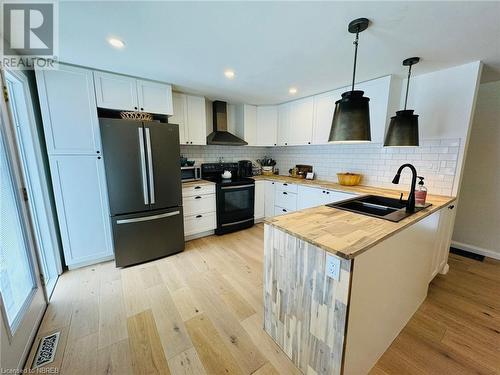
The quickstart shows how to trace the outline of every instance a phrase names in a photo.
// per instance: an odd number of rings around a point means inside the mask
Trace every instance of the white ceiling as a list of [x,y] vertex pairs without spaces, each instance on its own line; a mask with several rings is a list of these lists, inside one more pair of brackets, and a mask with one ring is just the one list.
[[[419,56],[423,59],[413,70],[416,75],[477,60],[484,60],[483,81],[500,80],[500,2],[229,2],[85,2],[60,2],[60,60],[76,64],[168,82],[182,90],[224,100],[257,104],[272,104],[292,100],[287,88],[294,86],[299,90],[295,97],[311,95],[349,84],[352,72],[353,46],[353,35],[347,32],[347,25],[353,18],[368,17],[372,23],[360,36],[357,80],[362,81],[390,74],[407,74],[400,62],[406,57]],[[112,49],[105,40],[110,36],[117,36],[127,44],[123,50]],[[224,77],[223,72],[227,67],[235,70],[237,76],[232,81]]]

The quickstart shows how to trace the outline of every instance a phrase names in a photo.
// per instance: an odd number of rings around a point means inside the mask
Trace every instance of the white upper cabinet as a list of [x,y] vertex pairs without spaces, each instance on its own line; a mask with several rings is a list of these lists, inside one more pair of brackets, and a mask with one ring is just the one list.
[[139,110],[137,95],[137,86],[135,78],[114,74],[94,71],[95,93],[98,107],[103,108],[118,110],[136,111]]
[[249,146],[253,146],[257,145],[257,106],[245,104],[241,105],[236,105],[234,109],[235,111],[235,132],[237,136],[241,138],[248,143]]
[[42,115],[48,155],[67,154],[96,154],[100,149],[100,136],[94,89],[94,84],[91,71],[84,69],[60,64],[58,70],[36,70],[37,85]]
[[341,94],[347,89],[344,88],[336,90],[313,96],[314,104],[313,127],[312,144],[324,144],[328,143],[329,136],[335,107],[335,102],[341,98]]
[[186,124],[186,119],[187,115],[186,113],[187,109],[186,100],[186,95],[178,93],[172,93],[173,110],[173,114],[168,121],[173,124],[178,124],[179,128],[179,134],[180,144],[188,144]]
[[280,145],[304,145],[311,144],[312,140],[312,133],[314,108],[313,97],[306,98],[282,104],[278,106],[278,121],[277,144]]
[[278,126],[277,141],[278,145],[282,146],[284,145],[288,145],[288,135],[290,127],[290,103],[285,103],[278,106]]
[[278,106],[258,106],[256,114],[256,146],[276,146],[278,142],[277,140],[278,122]]
[[288,145],[300,145],[311,144],[312,140],[313,114],[314,110],[313,97],[306,98],[291,102],[290,111],[290,116],[288,136]]
[[166,115],[172,115],[173,111],[172,98],[172,90],[170,85],[156,82],[138,79],[131,77],[116,74],[94,71],[95,93],[97,103],[97,107],[116,110],[141,111]]
[[161,83],[144,80],[137,80],[137,89],[139,109],[146,112],[160,114],[171,115],[173,114],[172,97],[172,90],[170,85]]
[[198,145],[206,145],[206,109],[205,98],[196,96],[186,95],[187,113],[187,125],[189,144]]
[[179,126],[179,135],[181,144],[198,145],[205,145],[207,133],[206,126],[206,102],[204,97],[195,96],[178,93],[173,93],[173,115],[169,119],[169,123],[178,124]]

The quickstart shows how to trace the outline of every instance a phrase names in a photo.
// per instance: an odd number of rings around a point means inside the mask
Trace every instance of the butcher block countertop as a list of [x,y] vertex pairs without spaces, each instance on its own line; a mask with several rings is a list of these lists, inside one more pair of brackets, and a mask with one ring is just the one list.
[[[266,219],[266,223],[282,230],[292,235],[315,245],[333,254],[346,259],[352,259],[389,237],[444,207],[454,201],[454,197],[427,195],[427,202],[433,205],[404,219],[397,223],[381,219],[324,206],[315,207],[271,218]],[[336,183],[326,181],[297,179],[286,176],[255,176],[255,180],[268,180],[292,183],[364,195],[370,194],[396,198],[403,192],[406,199],[409,187],[402,183],[403,190],[395,190],[364,186],[343,186]]]

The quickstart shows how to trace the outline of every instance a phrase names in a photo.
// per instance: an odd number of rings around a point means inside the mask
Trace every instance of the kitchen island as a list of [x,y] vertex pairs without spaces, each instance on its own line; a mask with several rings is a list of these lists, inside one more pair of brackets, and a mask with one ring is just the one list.
[[[451,236],[453,212],[453,197],[429,196],[428,201],[433,205],[397,223],[324,206],[314,207],[266,220],[265,226],[264,313],[264,329],[303,372],[309,374],[365,374],[370,370],[408,321],[426,297],[429,283],[438,271],[446,271],[446,260]],[[360,192],[394,197],[399,195],[397,191],[364,187],[348,188]]]

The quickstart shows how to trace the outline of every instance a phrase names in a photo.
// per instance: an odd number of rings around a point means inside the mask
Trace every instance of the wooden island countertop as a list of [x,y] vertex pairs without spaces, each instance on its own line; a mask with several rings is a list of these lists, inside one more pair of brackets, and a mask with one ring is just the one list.
[[[347,259],[352,259],[384,240],[437,211],[454,201],[455,197],[428,195],[426,201],[432,205],[396,223],[386,220],[324,206],[314,207],[267,219],[265,223],[271,225],[340,257]],[[395,198],[399,198],[402,191],[406,197],[408,190],[396,190],[364,186],[343,186],[329,181],[297,179],[286,176],[255,176],[255,180],[270,180],[335,190],[343,192],[365,195],[371,194]]]

